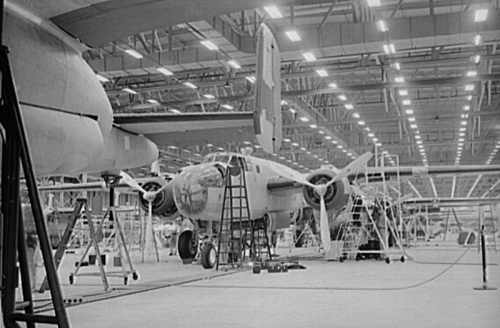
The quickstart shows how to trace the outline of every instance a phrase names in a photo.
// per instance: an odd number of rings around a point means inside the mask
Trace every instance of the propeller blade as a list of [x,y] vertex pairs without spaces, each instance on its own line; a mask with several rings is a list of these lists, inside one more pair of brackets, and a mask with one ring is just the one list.
[[321,239],[323,246],[324,252],[328,254],[331,250],[330,234],[330,230],[328,220],[328,215],[325,204],[324,197],[325,196],[321,196],[320,201],[320,225]]
[[273,164],[275,163],[271,163],[271,168],[276,174],[301,184],[306,185],[312,188],[315,188],[316,186],[307,181],[304,176],[303,176],[298,172],[292,169],[285,166],[279,165],[281,166],[275,165]]
[[356,159],[354,160],[345,167],[331,180],[326,184],[327,187],[336,182],[346,177],[351,173],[357,171],[362,167],[371,159],[373,155],[371,152],[367,152]]
[[122,171],[120,173],[123,182],[132,188],[137,190],[143,193],[146,193],[146,189],[145,191],[131,176],[126,173]]

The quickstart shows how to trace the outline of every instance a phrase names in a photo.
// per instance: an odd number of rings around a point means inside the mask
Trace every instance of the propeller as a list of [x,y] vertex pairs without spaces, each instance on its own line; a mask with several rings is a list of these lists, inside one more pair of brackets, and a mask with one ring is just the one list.
[[285,166],[272,165],[271,168],[275,173],[286,178],[310,187],[313,188],[320,198],[320,233],[323,244],[323,248],[326,253],[330,252],[331,248],[330,239],[330,230],[328,220],[328,215],[325,203],[324,196],[329,188],[332,184],[345,178],[350,174],[357,171],[371,159],[373,155],[370,151],[360,156],[345,167],[331,180],[324,184],[313,185],[305,179],[305,177],[296,171]]

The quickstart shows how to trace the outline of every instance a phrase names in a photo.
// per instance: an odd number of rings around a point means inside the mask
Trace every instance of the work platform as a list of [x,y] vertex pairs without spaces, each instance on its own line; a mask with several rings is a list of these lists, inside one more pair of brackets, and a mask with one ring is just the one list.
[[[264,270],[258,275],[249,270],[230,270],[226,272],[204,269],[199,265],[182,265],[180,258],[160,254],[160,263],[153,255],[140,264],[140,254],[131,254],[141,274],[140,279],[125,286],[121,279],[110,279],[110,291],[104,293],[99,278],[83,277],[71,286],[67,278],[73,267],[78,254],[66,254],[61,268],[60,279],[65,300],[73,300],[67,309],[72,327],[177,327],[199,325],[206,327],[385,327],[496,327],[500,321],[500,291],[478,291],[473,289],[482,285],[481,255],[475,245],[469,248],[457,244],[455,236],[449,236],[447,242],[433,240],[407,249],[409,259],[404,263],[395,260],[389,264],[379,260],[345,261],[323,261],[314,248],[294,248],[290,254],[288,247],[277,248],[277,254],[296,257],[307,269],[289,271],[285,273],[269,273]],[[489,252],[489,285],[500,288],[500,253]],[[46,299],[48,295],[38,294],[34,299]],[[42,305],[44,301],[35,301],[36,308]],[[40,272],[38,282],[44,277]],[[224,304],[231,304],[230,310]]]

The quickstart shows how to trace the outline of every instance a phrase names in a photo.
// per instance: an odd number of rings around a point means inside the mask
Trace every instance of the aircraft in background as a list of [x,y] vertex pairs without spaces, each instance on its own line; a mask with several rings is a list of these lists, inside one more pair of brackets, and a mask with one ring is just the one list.
[[[68,4],[64,1],[6,1],[3,25],[2,44],[9,48],[11,68],[14,76],[36,173],[38,176],[62,174],[76,174],[85,172],[110,173],[116,174],[122,170],[151,164],[158,156],[158,147],[151,139],[158,142],[169,142],[168,137],[178,135],[191,141],[195,144],[221,141],[221,137],[232,136],[233,140],[251,140],[256,135],[263,148],[272,152],[281,142],[280,70],[279,51],[277,45],[269,53],[269,45],[276,45],[274,38],[266,26],[261,26],[257,40],[258,58],[264,58],[257,67],[256,91],[256,96],[265,91],[266,96],[256,97],[255,112],[200,113],[178,114],[143,114],[114,116],[108,97],[96,75],[82,57],[82,52],[88,48],[53,22],[65,27],[60,17],[73,13],[74,4]],[[211,4],[211,9],[203,13],[209,17],[250,6],[243,1],[234,1],[228,9]],[[124,4],[115,9],[116,20],[127,11],[138,10],[134,4]],[[139,10],[154,10],[151,6],[175,5],[173,1],[162,1],[145,5]],[[107,22],[106,28],[94,32],[101,36],[114,25]],[[188,139],[198,133],[204,137],[198,140]],[[164,17],[155,24],[170,24]],[[202,13],[193,13],[193,20]],[[124,20],[129,27],[135,26]],[[275,119],[279,124],[271,124]],[[86,28],[94,29],[95,25]]]

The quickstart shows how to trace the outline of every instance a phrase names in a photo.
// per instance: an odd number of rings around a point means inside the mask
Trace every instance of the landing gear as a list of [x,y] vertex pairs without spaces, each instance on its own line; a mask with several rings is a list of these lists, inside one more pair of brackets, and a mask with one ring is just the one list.
[[194,259],[197,253],[198,249],[198,240],[197,235],[194,231],[186,230],[181,233],[178,240],[178,252],[181,259]]
[[212,242],[206,242],[201,251],[201,263],[204,269],[210,269],[214,267],[216,263],[217,255],[215,247]]

